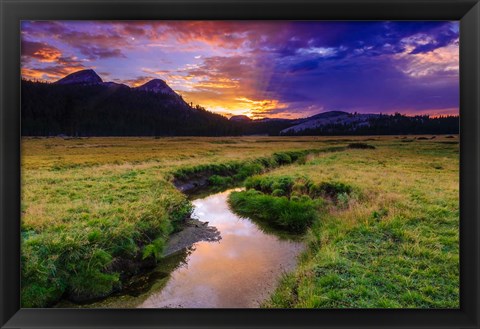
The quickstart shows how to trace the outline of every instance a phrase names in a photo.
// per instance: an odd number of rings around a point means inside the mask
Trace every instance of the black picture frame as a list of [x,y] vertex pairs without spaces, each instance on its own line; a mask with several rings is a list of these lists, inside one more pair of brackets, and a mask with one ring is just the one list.
[[[0,169],[1,177],[0,208],[1,212],[0,225],[1,242],[0,247],[0,324],[2,328],[239,328],[269,327],[286,328],[314,327],[319,328],[344,328],[375,327],[390,328],[479,328],[479,293],[480,289],[479,244],[480,133],[480,3],[476,0],[329,0],[325,1],[293,0],[231,0],[227,1],[211,0],[122,0],[116,1],[98,0],[0,0],[1,21],[1,54]],[[230,20],[234,19],[265,20],[460,20],[460,165],[460,268],[460,309],[430,310],[404,309],[267,310],[257,309],[186,309],[88,309],[20,309],[20,302],[20,101],[20,20],[159,20],[163,19],[197,19]]]

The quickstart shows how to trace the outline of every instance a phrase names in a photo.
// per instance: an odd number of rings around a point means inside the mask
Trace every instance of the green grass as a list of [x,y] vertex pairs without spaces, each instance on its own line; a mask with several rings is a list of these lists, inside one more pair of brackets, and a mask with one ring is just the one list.
[[[346,188],[340,184],[324,185],[324,193],[337,195],[319,218],[304,237],[308,247],[300,259],[297,269],[284,277],[273,296],[264,303],[263,307],[308,308],[459,308],[459,252],[458,145],[442,147],[435,143],[421,139],[407,144],[409,148],[401,147],[402,140],[376,144],[376,149],[355,149],[345,152],[315,157],[303,166],[298,166],[295,171],[299,175],[308,176],[314,186],[322,186],[323,182],[341,181],[354,188]],[[268,174],[271,180],[274,176],[282,177],[293,170],[281,168]]]
[[[212,138],[181,138],[175,139],[119,138],[64,139],[58,138],[24,138],[23,142],[22,175],[22,307],[42,307],[52,305],[62,297],[80,300],[104,296],[121,288],[123,279],[136,273],[142,262],[153,265],[160,258],[168,237],[191,212],[191,202],[171,184],[172,175],[188,179],[193,175],[208,172],[211,186],[228,186],[234,181],[238,182],[252,174],[261,172],[280,165],[286,156],[275,154],[281,146],[272,147],[254,143],[256,139],[246,138],[240,145],[255,145],[249,152],[251,158],[246,158],[228,144],[216,146]],[[299,151],[285,151],[290,162],[294,160],[305,153],[304,147],[312,148],[315,143],[287,142],[293,148],[303,148]]]
[[207,177],[211,186],[216,186],[221,188],[232,185],[236,182],[240,182],[253,175],[268,171],[283,165],[287,165],[302,160],[309,154],[314,154],[326,150],[313,149],[308,150],[290,151],[277,152],[270,155],[242,161],[232,161],[224,163],[217,163],[203,164],[192,166],[187,166],[176,169],[170,173],[173,179],[180,182],[187,182],[193,179],[203,177]]
[[229,204],[238,214],[269,224],[277,228],[284,229],[292,233],[300,233],[305,231],[317,218],[317,213],[316,208],[320,208],[323,204],[322,202],[316,202],[307,196],[295,199],[290,199],[285,196],[280,196],[273,194],[271,196],[255,190],[250,190],[239,192],[232,192],[229,197]]
[[[233,142],[224,138],[91,138],[85,139],[23,138],[22,146],[22,307],[50,306],[62,297],[100,296],[121,288],[123,277],[133,274],[120,265],[123,260],[156,262],[168,236],[190,212],[191,205],[186,196],[175,189],[171,181],[207,174],[210,185],[227,187],[253,175],[247,182],[252,190],[255,181],[263,181],[261,204],[276,209],[284,209],[278,214],[296,221],[298,210],[288,216],[291,206],[311,208],[308,202],[314,203],[304,234],[307,249],[300,259],[297,269],[282,280],[273,296],[265,302],[264,307],[397,307],[442,308],[459,306],[458,190],[459,157],[458,137],[438,136],[433,140],[384,136],[376,137],[239,137]],[[376,148],[348,148],[351,143],[367,142]],[[302,203],[302,197],[312,200]]]
[[353,186],[340,182],[324,182],[316,184],[305,176],[300,177],[268,175],[250,177],[245,182],[246,191],[232,192],[229,196],[230,207],[241,216],[260,221],[264,224],[269,224],[279,229],[287,230],[291,233],[302,233],[313,223],[320,218],[328,200],[338,206],[346,206],[353,195]]
[[[23,238],[22,249],[22,300],[25,307],[47,306],[65,294],[79,298],[99,296],[107,294],[120,286],[120,275],[125,273],[122,269],[108,270],[114,259],[135,259],[141,254],[144,258],[157,257],[161,254],[164,241],[173,230],[176,224],[189,215],[191,206],[184,196],[174,190],[165,182],[149,189],[136,192],[145,193],[142,197],[148,208],[141,211],[131,203],[131,209],[120,204],[122,200],[110,195],[99,200],[98,207],[105,203],[109,205],[115,204],[116,210],[109,207],[94,209],[77,204],[82,202],[71,202],[65,217],[60,218],[60,222],[55,225],[36,231],[32,227],[24,228],[29,235]],[[59,200],[64,198],[59,196]]]

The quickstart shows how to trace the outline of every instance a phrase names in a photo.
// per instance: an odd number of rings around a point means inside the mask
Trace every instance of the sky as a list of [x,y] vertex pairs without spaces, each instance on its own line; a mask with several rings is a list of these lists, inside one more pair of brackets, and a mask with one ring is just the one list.
[[94,69],[103,80],[121,83],[134,87],[156,78],[162,79],[187,101],[223,115],[246,115],[253,118],[300,118],[332,110],[363,113],[400,113],[410,115],[457,115],[459,111],[459,23],[443,21],[352,21],[348,22],[336,21],[23,21],[21,25],[21,48],[22,78],[49,82],[53,82],[71,73],[84,69]]

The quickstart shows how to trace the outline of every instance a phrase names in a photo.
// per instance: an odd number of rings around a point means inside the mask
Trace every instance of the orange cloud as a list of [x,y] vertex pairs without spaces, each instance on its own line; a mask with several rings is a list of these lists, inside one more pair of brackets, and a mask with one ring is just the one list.
[[169,70],[155,70],[147,68],[142,68],[142,71],[149,74],[153,74],[161,76],[171,75],[171,71]]
[[35,56],[39,58],[41,62],[53,62],[57,60],[61,57],[61,52],[55,49],[43,48],[44,49],[40,49],[34,53]]
[[204,48],[201,46],[194,46],[203,43],[212,46],[212,49],[219,48],[234,50],[241,48],[253,48],[261,42],[264,41],[262,36],[269,35],[275,38],[279,38],[286,30],[279,30],[279,27],[267,22],[221,21],[132,21],[127,24],[120,22],[104,22],[105,25],[114,26],[116,35],[122,37],[145,38],[149,40],[149,47],[171,48],[175,46],[172,41],[182,44],[182,51],[191,51]]
[[124,80],[118,79],[114,79],[115,82],[122,83],[126,84],[132,87],[136,87],[140,86],[153,79],[155,79],[150,76],[140,76],[133,79]]
[[48,82],[52,82],[62,78],[67,75],[86,68],[81,66],[54,66],[43,68],[28,68],[24,66],[21,69],[21,74],[23,79],[32,80],[40,80]]
[[45,79],[46,76],[50,78],[56,78],[52,75],[48,75],[50,74],[43,72],[39,70],[31,69],[24,67],[22,67],[21,70],[21,74],[23,79],[30,80],[48,80],[50,79]]
[[[63,55],[61,51],[57,48],[48,44],[40,42],[34,42],[26,40],[22,40],[21,46],[22,66],[21,72],[23,79],[31,79],[47,81],[54,81],[76,71],[80,70],[85,68],[82,62],[75,57],[68,57]],[[35,66],[35,64],[39,64],[50,63],[53,65],[47,66],[39,65]]]
[[253,117],[265,116],[271,110],[287,107],[266,92],[270,71],[267,65],[258,63],[255,58],[244,56],[214,56],[202,58],[200,64],[187,65],[176,72],[168,74],[168,83],[179,91],[185,99],[196,104],[200,104],[209,110],[226,115],[244,114]]
[[52,46],[50,46],[44,43],[35,42],[27,41],[22,41],[21,48],[21,53],[23,57],[31,57],[36,59],[42,62],[54,62],[61,58],[62,54],[60,50]]

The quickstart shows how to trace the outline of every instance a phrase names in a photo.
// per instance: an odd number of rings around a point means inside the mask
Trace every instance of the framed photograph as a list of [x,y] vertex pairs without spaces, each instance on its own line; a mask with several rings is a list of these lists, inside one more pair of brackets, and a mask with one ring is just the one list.
[[479,328],[479,257],[480,5],[477,0],[377,1],[209,1],[108,1],[24,1],[0,0],[1,6],[1,260],[0,328],[310,328]]

